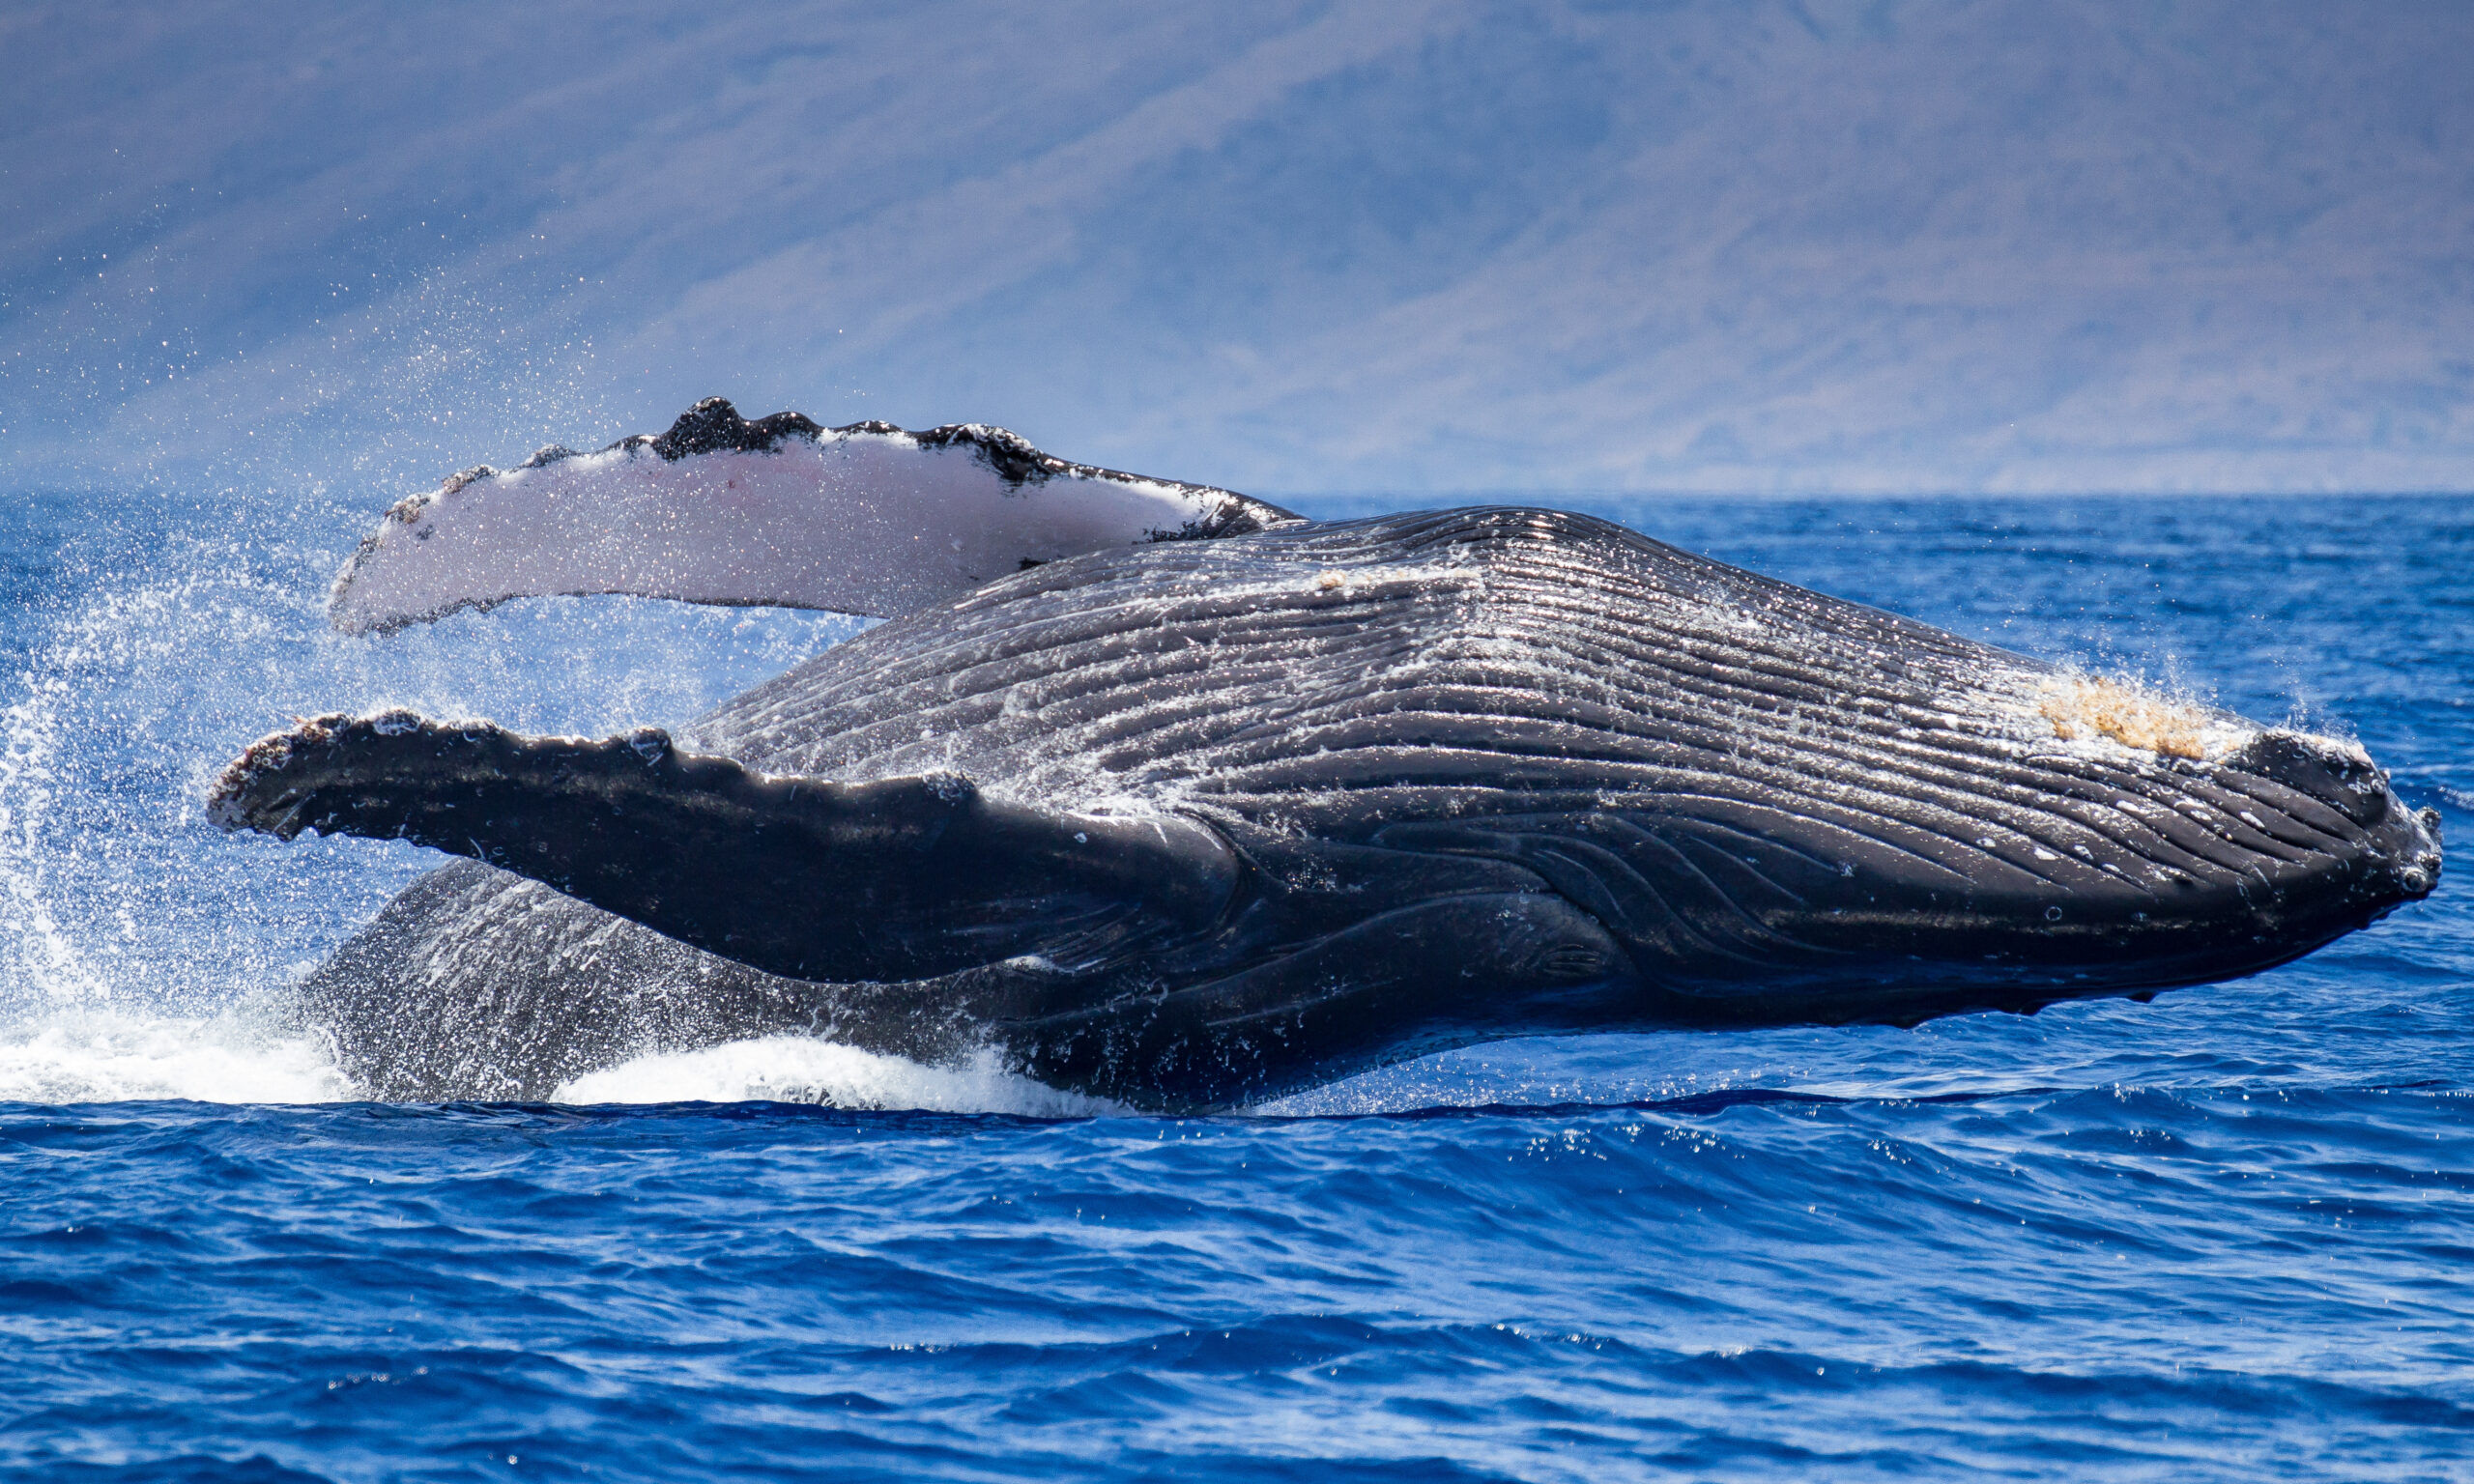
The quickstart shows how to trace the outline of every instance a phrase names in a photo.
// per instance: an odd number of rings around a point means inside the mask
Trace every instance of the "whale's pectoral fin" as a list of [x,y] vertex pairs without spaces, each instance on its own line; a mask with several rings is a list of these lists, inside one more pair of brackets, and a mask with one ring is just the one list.
[[653,728],[606,741],[525,737],[487,724],[443,725],[398,711],[368,718],[320,717],[254,744],[220,777],[208,802],[214,823],[292,838],[305,830],[407,839],[523,874],[693,945],[780,976],[840,982],[914,980],[1033,954],[1070,969],[1213,927],[1234,892],[1242,865],[1218,833],[1189,818],[1074,815],[991,800],[957,774],[850,784],[756,774],[729,758],[680,755]]
[[729,605],[780,605],[886,617],[955,597],[1026,567],[1111,547],[1242,534],[1297,519],[1283,509],[1226,490],[1079,465],[1045,453],[1004,429],[963,423],[914,433],[873,421],[831,430],[792,412],[748,421],[718,397],[696,405],[663,435],[628,438],[590,455],[549,447],[514,470],[471,469],[393,506],[335,578],[330,617],[348,633],[388,629],[527,596],[621,593]]

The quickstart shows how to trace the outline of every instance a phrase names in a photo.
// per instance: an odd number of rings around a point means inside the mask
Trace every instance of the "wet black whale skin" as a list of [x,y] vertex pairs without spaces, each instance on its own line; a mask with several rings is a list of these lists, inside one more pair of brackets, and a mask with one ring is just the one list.
[[[967,830],[931,863],[751,829],[641,832],[600,850],[592,869],[532,858],[532,844],[578,836],[543,754],[480,790],[467,757],[333,754],[360,780],[290,825],[398,834],[475,856],[412,888],[305,983],[302,1004],[377,1098],[544,1098],[563,1080],[639,1053],[793,1030],[934,1061],[984,1046],[1050,1084],[1159,1108],[1224,1108],[1453,1044],[1524,1034],[1685,1025],[1885,1022],[2153,990],[2246,974],[2299,956],[2429,891],[2439,868],[2433,822],[2403,808],[2375,770],[2319,741],[2272,731],[2214,762],[2032,740],[2020,700],[2053,673],[2041,663],[1694,556],[1606,523],[1558,511],[1483,507],[1306,526],[1071,557],[869,630],[725,705],[660,749],[672,769],[747,771],[912,800],[918,822],[953,804],[921,781],[944,779],[1045,830],[1073,816],[1163,817],[1200,835],[1153,861],[1157,889],[1100,888]],[[851,946],[895,930],[897,898],[935,951],[875,959]],[[639,763],[622,809],[683,806],[680,782]],[[543,877],[635,921],[509,872]]]

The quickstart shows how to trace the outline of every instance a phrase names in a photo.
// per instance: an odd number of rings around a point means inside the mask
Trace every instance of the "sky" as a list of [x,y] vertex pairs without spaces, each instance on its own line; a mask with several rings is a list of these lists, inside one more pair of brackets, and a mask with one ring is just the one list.
[[0,487],[318,482],[399,494],[465,466],[659,429],[703,395],[842,422],[995,422],[1065,457],[1261,493],[2474,490],[2474,5],[2443,3],[1541,3],[884,4],[15,3],[0,29]]

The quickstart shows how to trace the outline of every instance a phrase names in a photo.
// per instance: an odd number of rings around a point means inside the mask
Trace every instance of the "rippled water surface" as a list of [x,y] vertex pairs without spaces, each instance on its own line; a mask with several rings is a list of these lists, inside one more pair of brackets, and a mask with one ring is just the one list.
[[[430,862],[407,845],[227,840],[203,827],[195,798],[225,756],[294,713],[395,701],[547,730],[676,723],[852,629],[843,619],[618,601],[525,603],[377,642],[332,638],[317,622],[325,579],[374,500],[222,496],[8,499],[0,526],[0,1469],[57,1479],[749,1479],[2474,1478],[2474,911],[2460,859],[2434,898],[2286,970],[2158,999],[1877,1029],[1609,1037],[1486,1047],[1415,1063],[1230,1118],[1136,1119],[1058,1099],[992,1066],[930,1069],[790,1038],[631,1064],[568,1090],[592,1106],[373,1106],[273,1010],[288,984]],[[2474,505],[2455,499],[1573,501],[1689,548],[2005,643],[2358,737],[2460,845],[2474,838]]]

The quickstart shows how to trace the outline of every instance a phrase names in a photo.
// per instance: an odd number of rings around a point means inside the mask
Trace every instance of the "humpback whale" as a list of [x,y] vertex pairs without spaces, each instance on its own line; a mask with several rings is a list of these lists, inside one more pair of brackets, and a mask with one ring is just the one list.
[[638,1054],[796,1031],[936,1063],[987,1052],[1050,1085],[1159,1110],[1235,1107],[1403,1058],[1496,1038],[1598,1030],[1915,1021],[2217,982],[2288,961],[2430,893],[2441,868],[2436,812],[2407,809],[2362,748],[2096,677],[1700,557],[1602,520],[1550,509],[1479,506],[1319,523],[1226,491],[1066,463],[996,428],[821,427],[793,414],[748,421],[716,398],[658,436],[462,473],[390,510],[335,582],[333,622],[365,633],[533,594],[611,592],[819,608],[885,618],[678,730],[546,738],[400,711],[316,717],[252,745],[215,784],[208,814],[224,828],[409,839],[463,858],[412,885],[303,983],[302,1006],[373,1098],[530,1099]]

